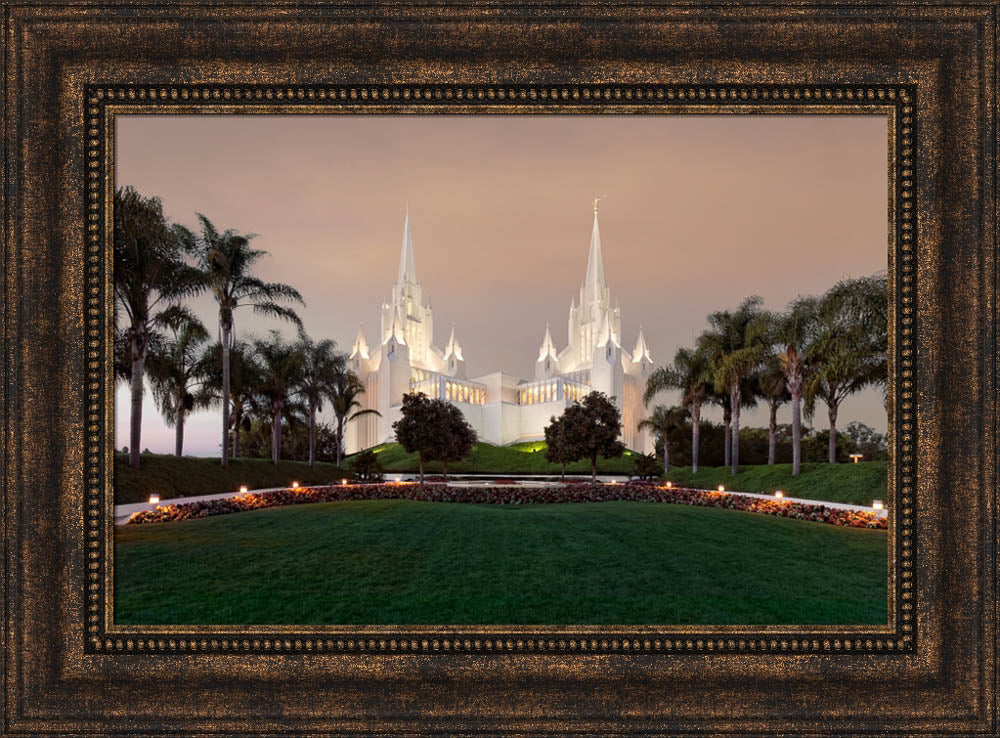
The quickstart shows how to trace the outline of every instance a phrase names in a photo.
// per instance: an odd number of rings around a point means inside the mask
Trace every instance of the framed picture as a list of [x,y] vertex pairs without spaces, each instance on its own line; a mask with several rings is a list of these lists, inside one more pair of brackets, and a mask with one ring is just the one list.
[[997,734],[996,146],[997,4],[882,6],[456,5],[5,5],[5,733],[635,734]]

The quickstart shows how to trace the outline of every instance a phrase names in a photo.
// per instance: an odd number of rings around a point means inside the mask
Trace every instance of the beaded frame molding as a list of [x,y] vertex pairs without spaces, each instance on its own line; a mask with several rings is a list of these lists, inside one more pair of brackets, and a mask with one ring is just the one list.
[[[3,229],[2,512],[2,735],[555,735],[630,734],[653,735],[998,735],[1000,692],[997,359],[1000,235],[997,191],[1000,0],[830,0],[447,0],[249,0],[240,4],[218,0],[0,0],[3,16]],[[865,627],[511,626],[127,626],[114,624],[110,214],[115,116],[135,114],[679,114],[854,114],[888,115],[891,459],[888,623]]]
[[[87,161],[87,318],[88,352],[86,452],[87,647],[91,652],[176,653],[318,652],[476,654],[519,652],[543,654],[648,653],[836,653],[846,655],[913,653],[915,645],[913,578],[920,563],[916,540],[915,387],[912,374],[917,326],[914,319],[916,218],[913,184],[915,176],[915,94],[909,86],[705,86],[535,85],[445,86],[117,86],[92,86],[86,90]],[[592,114],[598,110],[603,114],[877,114],[888,118],[888,181],[890,325],[889,394],[890,422],[888,621],[884,626],[557,626],[309,626],[126,626],[114,624],[113,413],[111,243],[113,235],[114,142],[115,118],[126,115],[277,113],[290,114]]]

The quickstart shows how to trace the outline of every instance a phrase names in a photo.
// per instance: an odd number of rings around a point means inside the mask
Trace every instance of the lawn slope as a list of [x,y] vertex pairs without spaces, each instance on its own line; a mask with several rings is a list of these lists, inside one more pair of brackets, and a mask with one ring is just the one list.
[[[544,474],[557,475],[561,473],[561,466],[545,461],[545,442],[530,442],[501,447],[479,441],[463,461],[449,463],[448,471],[455,474],[472,473],[499,474]],[[419,470],[418,454],[408,453],[397,443],[388,443],[374,448],[378,459],[384,471],[414,473]],[[630,474],[634,471],[635,455],[632,451],[616,459],[597,458],[598,474]],[[578,474],[591,474],[590,461],[579,461],[567,466],[567,473]],[[425,464],[425,473],[440,473],[442,468],[439,462],[429,462]]]
[[116,622],[128,624],[542,624],[845,624],[887,622],[887,537],[884,531],[848,529],[719,509],[636,502],[517,506],[495,506],[379,500],[286,507],[159,525],[117,527],[116,534],[115,584]]
[[692,474],[690,467],[672,468],[666,478],[683,486],[705,489],[714,489],[721,484],[731,491],[767,493],[782,490],[786,496],[870,506],[875,499],[887,500],[887,461],[872,461],[854,464],[802,463],[799,476],[791,476],[791,464],[782,464],[739,467],[739,475],[733,476],[729,467],[700,468],[698,474]]
[[245,485],[251,488],[263,488],[287,486],[294,480],[304,484],[326,484],[340,479],[343,475],[334,464],[318,463],[311,470],[307,463],[284,461],[277,466],[264,459],[231,459],[229,468],[222,468],[220,458],[178,457],[172,455],[142,454],[140,469],[135,471],[128,466],[126,454],[115,453],[115,504],[124,504],[146,501],[150,494],[156,493],[164,500],[177,497],[215,494],[238,491],[239,487]]

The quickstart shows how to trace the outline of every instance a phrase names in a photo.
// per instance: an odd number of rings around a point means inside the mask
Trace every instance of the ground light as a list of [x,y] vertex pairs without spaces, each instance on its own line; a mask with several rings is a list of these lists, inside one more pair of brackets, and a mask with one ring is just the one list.
[[717,489],[718,492],[724,492],[726,491],[724,485],[719,485]]
[[855,454],[850,454],[849,456],[853,461],[856,465],[863,457],[863,454],[857,453],[853,453]]
[[298,489],[299,487],[299,482],[297,481],[293,481],[291,484],[291,488],[294,489]]
[[666,484],[667,489],[672,488],[672,483],[671,481],[667,481]]
[[342,479],[341,481],[341,485],[344,486],[347,484],[347,479]]
[[884,504],[882,500],[874,500],[872,505],[873,509],[878,510],[883,510],[884,508]]
[[160,498],[158,494],[151,494],[148,501],[150,505],[156,505],[160,503]]
[[245,484],[239,488],[239,490],[240,494],[244,495],[248,493],[248,488]]
[[785,496],[784,495],[783,491],[779,490],[775,491],[774,496],[777,498],[782,498]]

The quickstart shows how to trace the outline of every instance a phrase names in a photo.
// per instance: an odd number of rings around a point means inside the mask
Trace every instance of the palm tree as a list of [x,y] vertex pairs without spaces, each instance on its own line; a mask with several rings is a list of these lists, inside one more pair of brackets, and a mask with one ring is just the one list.
[[302,372],[299,387],[299,393],[307,404],[309,423],[309,465],[314,467],[316,444],[316,414],[322,411],[322,399],[329,394],[337,375],[343,371],[346,366],[346,357],[341,353],[335,352],[335,341],[328,339],[315,342],[300,327],[298,348],[303,358]]
[[153,395],[167,425],[175,427],[175,456],[183,456],[184,426],[187,414],[196,407],[206,405],[207,396],[199,391],[206,380],[208,372],[201,347],[208,337],[207,330],[199,323],[189,323],[175,333],[173,340],[165,342],[148,355],[147,368]]
[[792,420],[792,476],[799,476],[801,464],[801,409],[803,388],[810,371],[810,355],[819,300],[815,297],[800,297],[790,303],[786,313],[782,314],[776,325],[775,342],[784,349],[777,354],[778,361],[784,372],[786,388],[791,398]]
[[699,457],[701,408],[712,388],[713,379],[710,366],[706,356],[702,351],[682,348],[676,352],[673,364],[658,368],[652,372],[648,379],[643,399],[646,406],[658,392],[671,389],[678,389],[682,391],[681,404],[690,414],[692,421],[692,471],[697,474]]
[[708,315],[711,328],[699,337],[698,345],[705,352],[712,367],[716,385],[719,390],[728,389],[732,416],[732,427],[731,474],[737,474],[739,462],[739,434],[740,410],[743,404],[743,385],[764,359],[768,350],[766,314],[761,310],[762,299],[756,295],[744,300],[735,311],[719,311]]
[[638,430],[648,430],[657,436],[663,444],[664,468],[665,473],[669,473],[669,432],[678,428],[683,428],[686,414],[682,408],[676,406],[669,408],[659,405],[654,410],[652,414],[638,424]]
[[841,281],[819,300],[810,355],[811,372],[803,387],[806,413],[811,416],[814,412],[816,400],[821,399],[827,406],[829,425],[828,462],[836,464],[836,423],[840,404],[850,395],[868,386],[885,386],[887,371],[887,326],[882,317],[887,314],[887,306],[882,309],[877,277]]
[[[230,389],[229,400],[231,404],[230,426],[232,435],[232,458],[238,458],[240,454],[240,430],[249,430],[250,412],[257,409],[258,388],[262,381],[263,371],[255,355],[252,344],[235,339],[230,351]],[[223,381],[221,360],[222,356],[220,343],[216,342],[205,349],[204,361],[210,372],[202,390],[206,395],[205,406],[211,405],[221,401]]]
[[888,367],[888,293],[887,276],[884,271],[874,275],[842,280],[834,285],[823,298],[832,304],[844,323],[859,331],[863,348],[871,360],[868,367],[870,384],[886,392]]
[[296,387],[300,383],[303,364],[303,357],[297,345],[285,343],[278,331],[272,329],[269,340],[254,340],[254,351],[260,361],[263,371],[262,380],[257,391],[265,401],[270,412],[272,427],[272,462],[276,465],[280,462],[281,452],[282,420]]
[[219,307],[219,339],[221,346],[222,384],[222,465],[227,467],[229,458],[228,434],[230,427],[230,357],[235,331],[234,312],[238,307],[250,305],[256,314],[288,320],[301,327],[301,321],[294,310],[280,303],[295,302],[305,305],[298,291],[286,284],[265,282],[252,275],[253,266],[268,252],[250,248],[250,242],[255,234],[242,235],[230,228],[220,233],[204,215],[198,214],[202,230],[198,237],[184,229],[185,241],[198,250],[200,266]]
[[791,398],[787,388],[785,371],[781,361],[777,355],[770,355],[762,367],[756,374],[756,393],[767,402],[769,411],[769,431],[768,464],[772,466],[775,462],[776,445],[777,409]]
[[120,377],[128,373],[131,389],[129,465],[138,469],[140,462],[142,404],[146,360],[150,347],[162,338],[162,330],[166,328],[180,329],[195,318],[180,302],[205,288],[200,272],[186,262],[192,254],[189,244],[180,237],[177,228],[167,225],[159,198],[144,198],[132,186],[116,190],[114,201],[114,295],[116,307],[124,317],[125,327],[116,330],[118,366],[115,374]]
[[341,466],[344,431],[346,423],[362,416],[369,415],[382,416],[376,409],[364,409],[358,397],[365,392],[364,385],[356,374],[344,367],[337,373],[330,387],[329,394],[334,414],[337,419],[337,467]]

